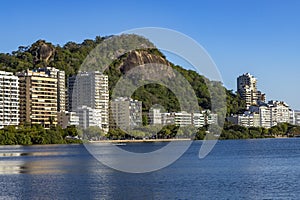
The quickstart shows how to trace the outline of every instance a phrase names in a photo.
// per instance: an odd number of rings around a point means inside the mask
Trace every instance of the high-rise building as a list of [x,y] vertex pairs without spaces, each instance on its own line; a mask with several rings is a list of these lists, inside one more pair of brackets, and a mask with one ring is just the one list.
[[13,73],[9,72],[0,71],[0,128],[4,128],[4,126],[13,125],[19,125],[19,93],[18,88],[19,90],[18,81],[18,77],[13,75]]
[[112,112],[111,127],[114,128],[119,127],[126,130],[127,129],[132,129],[134,128],[142,125],[142,102],[137,100],[134,100],[130,98],[121,97],[111,101],[111,114]]
[[28,71],[20,72],[17,74],[19,78],[19,87],[20,109],[20,123],[41,124],[43,127],[48,128],[52,125],[57,125],[57,82],[58,82],[57,78],[45,73],[45,71],[31,70],[26,70]]
[[249,108],[249,106],[258,104],[257,103],[258,97],[257,84],[257,80],[255,77],[248,73],[242,75],[237,78],[237,91],[241,98],[246,101],[246,107]]
[[65,82],[65,72],[61,70],[57,69],[53,67],[46,67],[44,68],[40,68],[36,70],[39,72],[43,72],[49,76],[57,79],[57,110],[58,112],[62,112],[66,111],[66,98],[65,89],[66,91]]
[[109,126],[109,101],[108,80],[108,76],[104,75],[97,71],[92,72],[79,72],[77,75],[69,77],[68,82],[68,101],[69,111],[77,112],[79,107],[86,106],[92,109],[100,110],[101,114],[101,128],[107,133]]

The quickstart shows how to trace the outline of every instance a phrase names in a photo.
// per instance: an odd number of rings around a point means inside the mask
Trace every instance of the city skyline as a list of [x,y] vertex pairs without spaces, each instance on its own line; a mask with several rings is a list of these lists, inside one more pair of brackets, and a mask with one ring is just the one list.
[[[39,39],[44,39],[55,44],[62,45],[69,41],[81,42],[88,38],[94,39],[98,34],[102,36],[116,34],[130,29],[142,27],[162,27],[176,30],[185,34],[194,39],[206,49],[216,64],[222,76],[224,85],[227,89],[236,90],[236,77],[246,72],[253,74],[258,80],[258,87],[267,94],[267,100],[281,100],[286,102],[294,109],[300,109],[300,97],[295,82],[300,71],[299,65],[300,61],[298,54],[300,42],[299,38],[300,28],[299,30],[300,19],[299,15],[300,2],[296,1],[283,2],[277,1],[253,1],[249,2],[229,1],[192,1],[183,3],[179,2],[162,2],[158,4],[145,2],[99,2],[95,1],[79,2],[67,2],[51,1],[35,2],[7,1],[2,3],[3,11],[0,15],[7,20],[3,23],[3,28],[0,34],[0,52],[12,52],[22,45],[27,46]],[[183,61],[166,55],[171,61],[186,68],[192,67]]]

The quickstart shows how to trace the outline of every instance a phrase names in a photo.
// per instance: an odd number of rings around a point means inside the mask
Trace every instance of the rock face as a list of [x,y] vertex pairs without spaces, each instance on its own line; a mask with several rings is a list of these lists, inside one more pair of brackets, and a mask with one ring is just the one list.
[[48,44],[43,40],[39,40],[33,44],[29,50],[30,52],[34,57],[34,62],[36,63],[43,62],[47,62],[52,59],[55,53],[55,49],[53,45],[49,44]]
[[146,64],[153,63],[165,65],[170,66],[169,62],[164,58],[158,55],[152,54],[151,55],[148,51],[144,50],[137,51],[135,50],[136,51],[131,51],[123,62],[120,67],[120,71],[123,73],[125,73],[134,67]]
[[146,67],[148,66],[145,64],[151,64],[155,65],[155,67],[151,67],[152,71],[146,70],[149,72],[146,74],[144,74],[145,78],[150,78],[150,76],[155,76],[166,77],[171,78],[175,76],[175,75],[171,67],[170,68],[170,64],[166,59],[166,58],[161,55],[149,52],[148,50],[134,50],[136,51],[131,51],[122,61],[119,68],[122,74],[125,74],[133,68],[137,66],[140,66],[145,65],[147,66],[143,66]]

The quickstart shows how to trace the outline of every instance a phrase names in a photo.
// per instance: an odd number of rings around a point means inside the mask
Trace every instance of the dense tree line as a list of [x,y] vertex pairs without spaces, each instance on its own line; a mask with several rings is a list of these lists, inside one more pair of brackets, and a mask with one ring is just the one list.
[[73,126],[63,129],[60,127],[53,127],[49,129],[45,129],[39,125],[35,125],[33,126],[21,126],[17,127],[13,126],[8,126],[0,130],[0,145],[21,145],[44,144],[58,144],[77,143],[81,143],[82,141],[73,137],[78,136],[78,130]]
[[[213,133],[213,128],[209,128],[209,126],[205,126],[200,128],[190,127],[185,127],[182,129],[175,125],[168,125],[166,126],[148,126],[139,128],[126,132],[120,129],[114,129],[110,130],[107,136],[110,139],[159,139],[182,138],[188,138],[196,140],[203,140],[209,130]],[[223,129],[222,128],[221,133],[217,138],[224,140],[229,139],[245,139],[264,138],[287,137],[291,137],[300,136],[300,126],[292,125],[288,123],[281,123],[277,125],[270,128],[256,127],[246,127],[233,124],[229,122],[225,122]],[[218,126],[214,125],[210,125],[213,126]]]

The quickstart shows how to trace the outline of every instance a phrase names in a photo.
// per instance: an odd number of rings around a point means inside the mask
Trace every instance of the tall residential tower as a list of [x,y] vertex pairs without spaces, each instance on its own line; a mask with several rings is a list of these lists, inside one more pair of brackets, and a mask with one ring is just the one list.
[[68,85],[69,111],[77,112],[79,107],[85,106],[89,107],[93,109],[99,110],[101,114],[101,128],[107,133],[109,126],[109,101],[108,80],[108,76],[101,73],[97,71],[92,72],[79,72],[77,75],[69,77],[68,81]]
[[18,77],[13,75],[13,73],[9,72],[0,71],[0,128],[4,128],[4,126],[13,125],[19,125],[19,93],[18,88],[19,90],[18,81]]
[[252,75],[248,73],[245,73],[237,78],[237,92],[246,103],[246,107],[247,109],[252,105],[256,105],[257,103],[257,101],[265,101],[265,94],[263,94],[259,91],[257,89],[257,79]]
[[41,124],[45,128],[50,128],[51,125],[56,125],[57,123],[57,90],[57,78],[50,75],[44,71],[34,70],[29,70],[22,72],[18,73],[19,80],[20,114],[20,123]]

